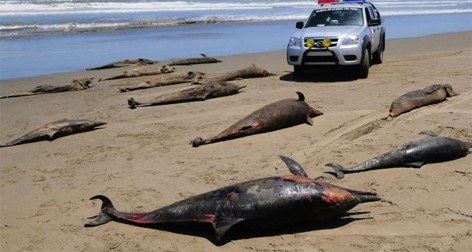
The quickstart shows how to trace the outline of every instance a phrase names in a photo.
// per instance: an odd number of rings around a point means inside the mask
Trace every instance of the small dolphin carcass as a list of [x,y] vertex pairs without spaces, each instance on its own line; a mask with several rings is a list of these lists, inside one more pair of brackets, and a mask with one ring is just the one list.
[[271,76],[276,75],[267,71],[267,70],[257,66],[253,64],[252,66],[242,69],[225,73],[222,74],[208,79],[208,81],[219,82],[224,82],[239,79],[257,78]]
[[137,68],[127,71],[125,71],[121,74],[117,75],[107,78],[103,79],[99,79],[99,83],[101,81],[113,80],[127,78],[132,78],[144,76],[148,76],[164,74],[170,73],[174,71],[174,67],[166,65],[165,66],[157,67],[143,67]]
[[89,78],[73,79],[71,83],[67,85],[60,86],[46,85],[41,85],[34,88],[30,90],[16,93],[0,97],[0,99],[18,97],[37,95],[43,94],[54,93],[85,90],[92,87],[91,82],[92,84],[93,77]]
[[93,196],[91,200],[102,200],[101,212],[89,223],[85,224],[86,227],[98,226],[114,220],[145,225],[158,224],[209,223],[213,226],[217,239],[221,240],[228,230],[237,224],[244,228],[256,224],[261,228],[281,227],[305,223],[312,221],[328,221],[345,216],[349,210],[361,203],[379,201],[380,199],[375,193],[358,191],[340,187],[308,178],[300,165],[290,158],[281,156],[293,175],[269,177],[257,179],[228,186],[195,196],[172,204],[150,212],[142,213],[135,213],[123,212],[116,210],[110,199],[102,195]]
[[443,85],[439,84],[434,84],[422,89],[409,92],[395,99],[392,103],[389,110],[389,115],[384,119],[388,119],[399,116],[399,115],[421,107],[437,103],[444,101],[448,97],[456,96],[459,93],[454,92],[451,85],[447,84]]
[[46,124],[35,130],[31,132],[26,134],[21,137],[6,143],[0,146],[1,147],[6,147],[21,144],[39,141],[44,140],[53,140],[60,137],[82,132],[91,131],[107,123],[103,122],[81,119],[73,120],[66,119],[57,121]]
[[101,66],[90,68],[86,68],[86,70],[100,70],[105,69],[116,68],[134,65],[140,65],[138,66],[145,65],[149,65],[158,63],[158,61],[148,60],[150,59],[139,58],[136,58],[132,59],[127,59],[106,64]]
[[194,148],[204,144],[219,142],[260,133],[272,131],[305,123],[312,125],[314,124],[311,118],[324,114],[305,103],[305,97],[302,92],[297,92],[299,99],[285,99],[267,105],[255,111],[229,127],[216,136],[206,139],[199,137],[190,142]]
[[153,78],[137,84],[135,85],[120,88],[120,92],[127,92],[136,90],[145,89],[164,86],[181,84],[186,83],[198,83],[200,79],[202,79],[205,73],[189,71],[184,73],[168,73],[163,75],[159,75]]
[[469,152],[471,144],[454,138],[439,136],[430,131],[423,131],[419,133],[431,136],[426,138],[410,142],[404,145],[400,146],[393,150],[366,161],[360,164],[350,168],[346,168],[336,163],[329,163],[325,165],[331,167],[336,171],[336,176],[339,180],[344,177],[344,173],[351,173],[364,171],[368,170],[398,167],[411,167],[418,168],[427,163],[432,163],[448,161],[460,158],[466,156]]
[[165,94],[159,96],[150,101],[146,102],[138,102],[131,98],[128,100],[128,104],[131,109],[135,109],[136,107],[155,106],[161,105],[195,101],[203,101],[207,99],[237,94],[239,90],[247,86],[239,86],[234,84],[228,83],[220,83],[210,82],[205,84],[186,89]]
[[173,66],[180,65],[178,66],[186,65],[205,64],[214,63],[218,63],[222,61],[212,57],[207,57],[206,55],[202,55],[202,57],[198,58],[191,58],[181,59],[172,61],[167,65]]

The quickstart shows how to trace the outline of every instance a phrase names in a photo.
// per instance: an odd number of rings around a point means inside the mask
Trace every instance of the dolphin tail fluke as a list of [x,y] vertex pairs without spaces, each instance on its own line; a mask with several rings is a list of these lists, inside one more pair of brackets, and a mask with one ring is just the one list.
[[194,147],[198,147],[203,144],[205,144],[205,142],[203,138],[199,137],[196,138],[189,143]]
[[325,165],[331,167],[335,170],[337,179],[342,179],[344,176],[344,174],[343,169],[345,168],[340,165],[336,163],[328,163]]
[[90,222],[85,224],[84,226],[87,227],[92,227],[102,225],[107,223],[111,221],[112,219],[112,218],[109,214],[101,212],[99,215],[88,218],[90,219],[94,219]]
[[110,199],[109,200],[106,196],[100,195],[98,195],[91,198],[89,200],[93,200],[97,199],[102,200],[101,213],[96,216],[91,217],[88,219],[94,219],[90,222],[85,224],[84,226],[87,227],[92,227],[102,225],[107,223],[111,221],[113,217],[107,212],[114,211],[115,211],[114,207]]
[[134,109],[140,105],[141,104],[133,99],[135,98],[131,98],[128,100],[128,104],[131,109]]

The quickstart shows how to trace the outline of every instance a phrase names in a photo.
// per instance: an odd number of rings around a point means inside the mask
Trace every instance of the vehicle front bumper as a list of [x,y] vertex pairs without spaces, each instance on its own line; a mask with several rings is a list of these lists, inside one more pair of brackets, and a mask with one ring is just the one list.
[[356,65],[360,64],[362,56],[362,44],[356,44],[354,45],[350,45],[344,46],[338,45],[333,47],[325,48],[313,48],[293,46],[287,46],[287,61],[289,65],[304,65],[308,66],[313,65]]

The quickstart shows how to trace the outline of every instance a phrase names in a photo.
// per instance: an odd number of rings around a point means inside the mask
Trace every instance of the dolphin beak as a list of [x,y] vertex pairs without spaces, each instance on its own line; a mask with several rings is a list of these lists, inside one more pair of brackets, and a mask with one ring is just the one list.
[[95,125],[95,127],[99,127],[108,124],[105,122],[97,122],[93,125]]
[[310,117],[313,117],[311,118],[321,115],[323,115],[323,112],[320,111],[315,109],[312,107],[310,107]]

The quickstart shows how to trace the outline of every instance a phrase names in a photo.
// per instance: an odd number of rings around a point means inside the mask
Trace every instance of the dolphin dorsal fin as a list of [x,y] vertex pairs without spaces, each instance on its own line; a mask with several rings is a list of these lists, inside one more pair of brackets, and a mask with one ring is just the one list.
[[308,176],[302,167],[297,162],[292,159],[282,155],[278,155],[287,166],[290,172],[295,175],[299,176],[308,177]]
[[295,92],[298,94],[299,98],[298,100],[301,101],[305,101],[305,97],[303,93],[299,92]]

